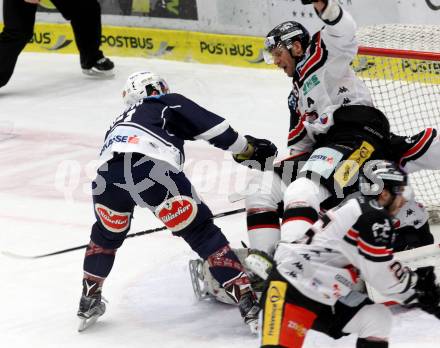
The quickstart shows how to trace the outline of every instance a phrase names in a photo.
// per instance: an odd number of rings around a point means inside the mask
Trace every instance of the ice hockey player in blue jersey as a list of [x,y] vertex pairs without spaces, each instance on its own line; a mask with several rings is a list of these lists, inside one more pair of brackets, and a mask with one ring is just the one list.
[[252,331],[256,331],[259,308],[243,267],[220,228],[213,223],[213,216],[207,205],[203,202],[182,170],[185,158],[183,145],[186,140],[202,139],[219,148],[231,152],[238,163],[253,161],[262,166],[266,163],[271,163],[277,151],[276,146],[267,140],[238,134],[225,119],[207,110],[180,94],[170,92],[164,79],[150,72],[137,72],[130,76],[123,91],[123,99],[128,106],[107,131],[100,155],[100,164],[93,186],[93,201],[96,220],[91,230],[91,239],[85,254],[84,266],[83,290],[77,315],[81,320],[79,331],[84,330],[96,321],[106,310],[101,294],[104,281],[111,271],[117,250],[122,244],[130,228],[130,224],[135,206],[149,209],[175,235],[183,238],[201,258],[208,261],[212,275],[224,288],[229,296],[238,304],[241,315]]

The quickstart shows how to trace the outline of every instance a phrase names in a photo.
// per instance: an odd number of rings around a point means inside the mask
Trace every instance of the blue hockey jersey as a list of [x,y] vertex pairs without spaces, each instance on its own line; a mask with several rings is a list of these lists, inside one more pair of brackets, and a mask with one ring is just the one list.
[[202,139],[221,149],[237,153],[244,151],[247,145],[247,140],[233,129],[225,119],[207,110],[180,94],[173,93],[169,94],[146,98],[130,106],[115,120],[106,134],[104,143],[100,155],[100,166],[112,158],[115,152],[120,153],[132,152],[144,154],[153,158],[165,161],[181,170],[184,163],[184,141]]

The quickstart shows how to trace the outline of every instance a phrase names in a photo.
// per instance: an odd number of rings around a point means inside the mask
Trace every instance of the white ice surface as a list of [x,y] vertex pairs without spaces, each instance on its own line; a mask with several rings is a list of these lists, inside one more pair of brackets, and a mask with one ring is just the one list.
[[[30,255],[40,254],[88,243],[89,230],[94,218],[88,187],[93,174],[91,161],[96,159],[105,131],[122,108],[120,93],[126,78],[132,72],[149,69],[165,77],[172,89],[198,102],[208,109],[226,117],[238,131],[272,139],[280,148],[284,144],[288,123],[287,97],[290,83],[281,72],[140,59],[115,58],[117,77],[107,80],[88,79],[80,73],[77,55],[21,54],[13,79],[0,92],[0,249]],[[165,232],[158,233],[127,240],[118,252],[114,267],[104,286],[104,295],[109,301],[108,310],[93,328],[81,334],[76,331],[78,323],[76,312],[81,289],[83,250],[36,260],[19,260],[0,255],[0,347],[31,347],[35,348],[60,347],[200,347],[220,348],[257,347],[258,341],[242,323],[236,308],[212,302],[197,303],[193,296],[187,266],[188,260],[196,256],[183,241]],[[185,170],[215,213],[241,207],[243,202],[228,204],[226,195],[241,188],[249,174],[244,168],[239,168],[223,153],[203,143],[195,142],[187,146],[188,165]],[[438,347],[440,322],[417,310],[396,315],[390,347]],[[217,220],[233,246],[240,246],[240,240],[246,240],[244,215],[240,214]],[[354,347],[355,337],[349,337],[336,341],[313,332],[307,337],[305,347]],[[160,225],[148,211],[136,210],[132,233]]]

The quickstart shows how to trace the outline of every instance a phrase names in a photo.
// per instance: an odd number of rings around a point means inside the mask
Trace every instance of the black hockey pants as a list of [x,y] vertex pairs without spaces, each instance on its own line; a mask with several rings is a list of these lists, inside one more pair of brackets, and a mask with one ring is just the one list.
[[[0,87],[6,85],[13,73],[19,54],[32,37],[34,28],[37,5],[27,3],[23,0],[3,0],[4,29],[0,36]],[[83,68],[90,68],[95,62],[103,57],[103,53],[99,50],[101,37],[101,11],[100,6],[97,0],[51,0],[63,16],[65,18],[70,21],[74,33],[76,44],[80,53],[80,63]]]

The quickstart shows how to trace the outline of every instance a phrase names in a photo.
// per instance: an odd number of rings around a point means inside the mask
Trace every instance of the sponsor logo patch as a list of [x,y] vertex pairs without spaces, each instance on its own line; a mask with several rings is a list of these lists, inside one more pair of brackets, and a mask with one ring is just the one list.
[[375,150],[375,149],[371,144],[366,141],[363,141],[360,147],[353,152],[345,162],[339,167],[334,176],[335,180],[339,185],[342,188],[346,187],[349,183],[352,178],[358,173],[360,168],[371,156]]
[[304,308],[291,304],[287,303],[284,309],[282,326],[281,331],[282,331],[280,339],[279,345],[285,347],[302,347],[306,335],[308,331],[312,326],[314,321],[316,318],[316,314]]
[[322,177],[328,179],[333,172],[337,165],[341,160],[343,158],[343,154],[335,149],[323,147],[316,150],[313,153],[301,170],[301,172],[311,171],[311,172],[319,174]]
[[164,202],[156,211],[156,215],[165,225],[168,229],[174,232],[179,231],[191,224],[195,217],[197,213],[198,209],[197,204],[191,197],[185,196],[177,196],[169,199]]
[[128,229],[130,223],[130,219],[131,213],[129,212],[119,212],[112,210],[105,206],[97,203],[95,205],[95,209],[96,213],[104,227],[108,230],[112,232],[117,233],[123,232]]
[[303,87],[304,95],[306,95],[315,87],[320,84],[319,78],[315,74],[305,81]]
[[287,289],[287,283],[279,281],[271,281],[269,287],[267,294],[267,299],[265,305],[264,318],[262,332],[262,341],[263,345],[273,345],[275,346],[280,344],[281,326],[283,315],[283,308],[285,301],[285,296]]
[[112,135],[108,138],[106,140],[101,151],[101,155],[105,150],[113,145],[113,144],[118,143],[138,144],[140,140],[138,136],[136,135],[125,135],[115,134],[117,135]]

